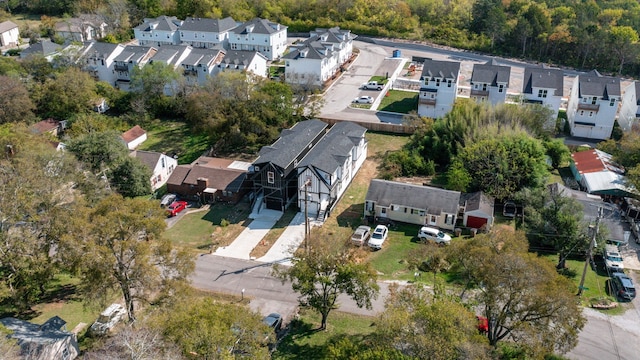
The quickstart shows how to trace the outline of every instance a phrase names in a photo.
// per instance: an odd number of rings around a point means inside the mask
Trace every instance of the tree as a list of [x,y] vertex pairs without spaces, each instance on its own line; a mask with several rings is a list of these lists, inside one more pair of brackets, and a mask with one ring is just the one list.
[[619,64],[618,73],[622,75],[623,68],[627,60],[634,57],[638,54],[637,44],[639,39],[639,36],[636,30],[629,26],[612,26],[609,33],[611,46],[611,50],[618,56]]
[[[175,87],[180,76],[173,66],[159,61],[148,63],[143,68],[135,67],[131,75],[131,88],[135,91],[137,98],[141,99],[144,105],[144,109],[152,114],[159,114],[168,109],[170,99],[167,95],[176,95],[177,91]],[[169,90],[168,94],[165,90]]]
[[93,172],[97,173],[120,163],[124,158],[128,156],[128,150],[126,146],[120,139],[119,133],[112,131],[107,131],[103,132],[90,132],[70,141],[67,145],[67,149],[72,153],[82,162],[88,165]]
[[570,350],[576,345],[579,332],[585,324],[578,302],[572,291],[574,287],[570,280],[558,274],[552,263],[527,252],[528,245],[524,234],[507,228],[503,228],[488,234],[482,234],[461,245],[455,252],[451,252],[452,260],[458,268],[458,273],[477,286],[478,291],[475,299],[488,321],[489,329],[487,335],[490,346],[497,347],[502,340],[511,338],[530,355],[542,358],[545,354],[562,353]]
[[86,113],[92,111],[91,104],[97,97],[95,90],[95,80],[87,73],[74,67],[70,67],[59,73],[56,73],[54,79],[47,79],[36,93],[38,108],[38,112],[47,117],[53,117],[59,119],[65,119],[72,115],[79,113]]
[[133,197],[151,194],[151,187],[150,180],[152,173],[150,169],[136,158],[126,156],[110,173],[110,179],[112,184],[119,193],[126,197]]
[[276,276],[280,277],[283,282],[291,280],[293,290],[299,293],[301,304],[305,304],[322,314],[320,329],[326,329],[327,319],[330,312],[338,307],[337,299],[340,294],[346,294],[352,298],[359,307],[371,308],[371,300],[376,298],[379,290],[376,280],[376,274],[370,263],[357,263],[354,249],[344,243],[332,238],[327,234],[322,234],[314,241],[309,241],[310,248],[303,254],[295,256],[292,261],[293,265],[288,268],[276,267],[274,271]]
[[194,268],[193,258],[184,250],[174,249],[170,241],[160,236],[166,225],[164,221],[164,212],[153,201],[137,198],[132,199],[113,194],[101,200],[93,208],[79,209],[75,218],[69,223],[66,235],[62,237],[61,246],[66,264],[79,275],[81,282],[80,287],[87,301],[104,304],[114,290],[122,294],[130,322],[135,320],[135,301],[146,302],[157,301],[172,292],[179,285],[185,281]]
[[571,158],[571,153],[568,147],[564,143],[561,139],[552,139],[554,140],[545,141],[543,144],[546,150],[546,154],[548,155],[551,160],[552,168],[557,169],[564,164],[568,163]]
[[34,117],[33,111],[35,107],[29,96],[29,93],[23,82],[22,82],[17,78],[5,76],[0,76],[0,124],[10,122],[20,122],[31,123]]
[[461,359],[465,358],[482,359],[490,359],[487,342],[477,331],[477,321],[474,315],[464,304],[446,295],[435,295],[420,285],[404,286],[401,290],[396,286],[390,288],[390,293],[385,304],[385,309],[376,321],[375,343],[391,349],[399,349],[401,353],[411,358],[422,359]]
[[190,297],[177,301],[174,306],[169,307],[156,318],[153,322],[158,330],[162,332],[165,338],[174,342],[182,351],[185,355],[190,354],[203,359],[232,359],[239,356],[263,359],[269,358],[268,341],[273,339],[273,330],[262,323],[261,316],[243,306],[219,302],[215,302],[209,297]]
[[83,358],[89,360],[117,360],[121,359],[150,360],[162,359],[171,360],[179,360],[183,358],[178,349],[172,344],[164,339],[158,331],[146,327],[136,328],[131,326],[127,326],[108,339],[98,347],[94,347],[84,354]]

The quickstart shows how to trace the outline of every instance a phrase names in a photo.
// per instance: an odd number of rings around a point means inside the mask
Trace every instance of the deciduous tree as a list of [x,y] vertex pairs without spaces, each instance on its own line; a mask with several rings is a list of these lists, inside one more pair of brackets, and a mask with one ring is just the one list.
[[6,76],[0,76],[0,124],[10,122],[20,122],[31,123],[34,119],[33,111],[35,107],[23,82],[18,79],[18,78]]

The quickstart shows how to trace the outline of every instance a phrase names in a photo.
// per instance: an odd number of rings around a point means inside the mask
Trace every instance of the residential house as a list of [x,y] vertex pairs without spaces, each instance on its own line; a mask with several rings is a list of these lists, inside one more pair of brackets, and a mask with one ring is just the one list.
[[292,128],[283,130],[280,135],[279,139],[269,146],[265,146],[260,150],[258,159],[255,160],[249,170],[255,196],[253,213],[258,213],[264,205],[268,209],[283,211],[296,200],[298,192],[298,164],[325,135],[327,124],[319,120],[314,119],[296,123]]
[[215,73],[217,67],[222,61],[225,56],[225,52],[220,50],[212,49],[208,49],[192,48],[188,56],[182,60],[181,65],[183,69],[183,75],[188,85],[204,85],[207,81],[209,77]]
[[180,43],[189,45],[195,48],[203,48],[223,50],[229,48],[229,38],[231,30],[238,26],[238,23],[230,17],[222,19],[201,18],[187,17],[179,28],[180,38]]
[[177,160],[174,158],[161,153],[151,151],[133,150],[128,154],[132,157],[136,158],[148,168],[152,173],[150,180],[152,191],[157,190],[165,184],[174,170],[178,165]]
[[580,188],[590,194],[594,194],[604,196],[635,196],[636,190],[627,183],[624,174],[624,168],[614,162],[611,155],[596,149],[572,153],[571,158],[570,168],[575,179],[580,186]]
[[602,200],[599,196],[594,196],[582,191],[570,189],[559,183],[554,183],[547,186],[550,193],[559,195],[576,200],[582,206],[582,210],[585,222],[589,224],[595,224],[600,211],[600,219],[599,226],[607,230],[601,231],[598,234],[606,236],[605,241],[617,244],[627,244],[631,235],[631,230],[627,221],[624,221],[621,213],[616,205]]
[[54,137],[57,137],[66,127],[66,121],[60,121],[50,118],[48,118],[32,125],[30,130],[35,134],[40,135],[45,134],[49,134]]
[[84,43],[84,49],[81,55],[84,70],[88,72],[96,81],[104,81],[114,86],[118,77],[114,68],[116,57],[122,53],[125,49],[125,46],[121,44],[115,44],[92,41]]
[[621,128],[625,131],[630,131],[632,127],[640,118],[640,82],[634,81],[625,88],[622,98],[620,110],[618,118],[618,122]]
[[555,129],[556,121],[562,100],[564,85],[563,87],[564,76],[562,70],[543,67],[526,67],[524,73],[522,96],[524,104],[537,104],[545,106],[553,112],[544,126],[545,129],[551,130]]
[[461,194],[460,201],[460,208],[463,213],[463,225],[470,228],[490,230],[492,228],[494,221],[494,210],[495,200],[491,197],[480,191],[478,192]]
[[135,126],[123,133],[121,137],[129,150],[134,150],[147,139],[147,132],[138,125]]
[[364,215],[367,217],[380,218],[420,225],[426,225],[449,230],[454,230],[459,210],[460,192],[431,187],[378,179],[372,179],[365,198]]
[[10,21],[5,21],[0,23],[0,47],[14,47],[19,45],[20,38],[18,25]]
[[197,198],[204,203],[211,203],[219,201],[237,203],[249,191],[250,187],[247,176],[250,163],[226,159],[207,157],[202,156],[189,165],[178,165],[169,178],[167,182],[167,191],[184,197]]
[[351,58],[353,51],[353,40],[357,37],[348,30],[342,30],[338,27],[327,29],[320,29],[310,32],[310,37],[303,41],[293,44],[290,48],[290,52],[283,56],[285,63],[285,79],[287,83],[306,85],[319,87],[338,73],[341,69],[343,64],[347,62]]
[[470,98],[478,102],[488,102],[494,106],[505,102],[506,98],[506,94],[509,86],[510,74],[511,67],[507,66],[500,66],[494,59],[484,64],[474,64],[471,79]]
[[156,54],[157,49],[153,47],[143,46],[127,45],[124,50],[113,59],[113,70],[116,76],[115,85],[119,89],[127,91],[130,90],[131,73],[135,67],[141,68],[143,66]]
[[46,61],[52,61],[53,58],[62,53],[65,47],[65,46],[57,44],[48,39],[42,40],[37,43],[31,45],[25,49],[20,52],[20,58],[23,59],[33,56],[42,56],[48,60]]
[[94,15],[84,14],[76,18],[70,18],[64,19],[55,23],[54,28],[55,34],[66,40],[73,41],[82,42],[95,40],[103,38],[107,33],[107,24],[103,21],[101,17]]
[[460,62],[452,62],[426,59],[424,63],[420,81],[421,82],[418,103],[418,115],[433,118],[440,118],[447,114],[452,108],[456,99],[460,66]]
[[178,30],[183,22],[175,17],[170,17],[162,15],[154,19],[149,18],[145,18],[141,24],[134,28],[134,37],[138,40],[138,44],[144,46],[153,46],[158,47],[164,45],[176,45],[180,44],[180,34]]
[[100,114],[104,113],[110,108],[107,103],[105,98],[100,98],[95,100],[94,100],[92,104],[93,106],[93,111],[94,111]]
[[231,50],[240,50],[257,51],[263,54],[268,60],[272,61],[281,57],[284,53],[287,47],[287,27],[283,25],[266,20],[267,19],[254,18],[230,31],[229,42],[229,46]]
[[263,54],[256,51],[250,51],[228,50],[217,66],[216,74],[223,71],[245,71],[261,77],[266,77],[268,68],[267,64],[268,60]]
[[621,98],[620,79],[611,77],[603,76],[595,70],[586,74],[578,75],[573,85],[567,108],[567,115],[571,130],[571,136],[603,140],[610,138]]
[[298,205],[300,209],[310,216],[323,220],[335,206],[359,170],[367,156],[367,142],[365,138],[366,128],[351,122],[346,121],[336,123],[302,160],[298,164]]
[[79,354],[79,350],[76,335],[66,330],[66,321],[57,316],[54,316],[41,325],[10,317],[0,319],[0,323],[12,332],[8,337],[17,340],[22,357],[26,359],[53,360],[68,360],[75,359]]

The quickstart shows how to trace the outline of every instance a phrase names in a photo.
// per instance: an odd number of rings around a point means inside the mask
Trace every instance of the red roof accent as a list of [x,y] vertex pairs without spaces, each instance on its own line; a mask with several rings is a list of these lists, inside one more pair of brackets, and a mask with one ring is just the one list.
[[122,137],[126,143],[129,143],[145,134],[147,132],[138,125],[135,125],[134,127],[127,131],[122,134]]

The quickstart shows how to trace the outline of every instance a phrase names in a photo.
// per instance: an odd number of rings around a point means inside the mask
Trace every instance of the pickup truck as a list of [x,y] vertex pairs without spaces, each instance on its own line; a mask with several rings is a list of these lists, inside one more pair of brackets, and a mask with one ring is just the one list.
[[376,81],[371,81],[367,83],[364,83],[361,87],[362,89],[367,90],[376,90],[381,91],[384,86],[384,85],[379,83]]

